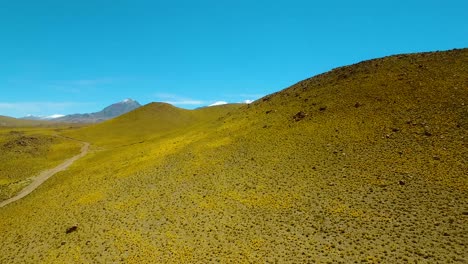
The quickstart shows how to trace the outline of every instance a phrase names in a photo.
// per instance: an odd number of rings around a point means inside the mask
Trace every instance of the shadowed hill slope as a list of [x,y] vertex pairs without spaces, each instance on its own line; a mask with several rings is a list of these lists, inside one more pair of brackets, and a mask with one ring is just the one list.
[[419,262],[451,263],[467,261],[466,245],[468,229],[467,121],[468,83],[468,49],[443,52],[391,56],[336,69],[298,83],[287,89],[234,109],[212,108],[188,111],[161,104],[152,104],[114,120],[75,131],[73,135],[107,148],[95,150],[24,199],[0,210],[1,262],[122,262],[191,263],[224,262],[248,263],[269,262],[319,263],[334,262],[348,263],[353,262],[384,263]]

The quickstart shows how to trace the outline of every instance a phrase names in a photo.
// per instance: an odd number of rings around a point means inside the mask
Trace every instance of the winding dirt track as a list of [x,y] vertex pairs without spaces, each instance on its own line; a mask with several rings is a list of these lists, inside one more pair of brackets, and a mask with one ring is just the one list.
[[0,208],[5,206],[18,200],[21,199],[29,194],[51,177],[57,173],[66,169],[76,161],[86,155],[88,151],[90,143],[84,141],[82,146],[80,154],[77,155],[65,161],[56,167],[42,172],[37,176],[33,178],[33,182],[22,190],[15,196],[11,198],[4,201],[0,202]]

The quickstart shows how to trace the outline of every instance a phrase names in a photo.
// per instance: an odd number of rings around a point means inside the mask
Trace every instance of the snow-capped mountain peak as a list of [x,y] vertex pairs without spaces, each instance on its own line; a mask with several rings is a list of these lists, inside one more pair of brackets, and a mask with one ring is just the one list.
[[49,116],[43,117],[46,119],[54,119],[59,118],[64,116],[66,115],[58,114],[54,114]]
[[35,116],[30,114],[20,119],[37,120],[51,120],[65,116],[66,115],[59,114],[55,114],[48,116]]
[[120,102],[116,103],[109,106],[98,112],[81,114],[74,114],[68,115],[56,114],[48,116],[40,116],[28,115],[21,119],[36,120],[50,120],[56,122],[81,123],[92,123],[99,122],[110,119],[131,111],[141,106],[138,102],[132,99],[128,98]]

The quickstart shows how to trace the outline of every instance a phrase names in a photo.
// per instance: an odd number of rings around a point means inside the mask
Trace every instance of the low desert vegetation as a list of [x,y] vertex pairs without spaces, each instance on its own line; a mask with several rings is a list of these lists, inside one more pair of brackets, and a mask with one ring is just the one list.
[[0,115],[0,128],[22,127],[34,127],[47,126],[52,124],[46,121],[41,121],[27,120],[19,119],[3,116]]
[[10,198],[32,181],[32,178],[42,171],[54,167],[75,154],[79,153],[81,143],[61,137],[55,136],[56,131],[52,129],[36,128],[27,127],[22,129],[12,128],[0,128],[0,201]]
[[447,263],[468,261],[466,250],[468,238],[468,164],[468,80],[468,49],[440,52],[391,56],[336,69],[303,81],[248,105],[228,105],[187,111],[162,103],[150,104],[115,119],[81,129],[65,130],[60,134],[92,143],[92,151],[65,171],[56,175],[24,199],[0,209],[0,263],[100,263],[113,262],[136,263],[207,263],[211,262],[258,263],[351,263],[355,262],[384,263],[422,262]]

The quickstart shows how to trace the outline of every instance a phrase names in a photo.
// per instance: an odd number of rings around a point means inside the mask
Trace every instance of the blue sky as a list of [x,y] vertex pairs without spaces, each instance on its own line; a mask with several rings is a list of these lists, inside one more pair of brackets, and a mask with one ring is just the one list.
[[410,1],[326,1],[272,0],[268,1],[236,0],[163,1],[113,0],[28,0],[0,1],[0,115],[19,117],[29,114],[40,115],[65,114],[97,111],[110,104],[130,97],[144,104],[154,101],[169,102],[183,108],[193,108],[211,104],[217,101],[238,102],[257,99],[265,95],[285,88],[301,80],[337,67],[387,55],[468,47],[468,1]]

